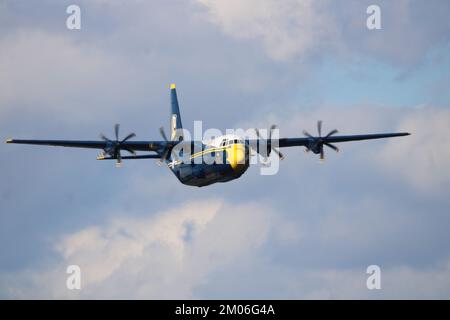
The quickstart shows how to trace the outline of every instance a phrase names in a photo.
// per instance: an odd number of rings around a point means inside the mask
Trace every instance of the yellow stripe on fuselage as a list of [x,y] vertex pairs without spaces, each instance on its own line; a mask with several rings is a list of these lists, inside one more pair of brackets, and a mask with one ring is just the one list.
[[203,156],[205,154],[226,150],[226,149],[231,146],[225,146],[227,147],[212,148],[203,150],[192,155],[191,156],[190,158],[191,160],[200,156]]

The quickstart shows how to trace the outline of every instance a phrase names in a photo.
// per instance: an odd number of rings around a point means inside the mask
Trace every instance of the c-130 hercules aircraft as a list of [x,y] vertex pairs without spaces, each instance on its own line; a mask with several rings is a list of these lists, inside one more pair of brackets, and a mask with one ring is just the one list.
[[[259,131],[254,129],[258,139],[246,139],[234,134],[223,135],[209,141],[185,141],[182,132],[182,124],[175,84],[170,84],[171,110],[171,130],[170,141],[166,136],[161,126],[160,130],[163,140],[143,141],[129,141],[136,136],[133,132],[119,141],[119,125],[115,124],[115,140],[109,139],[103,135],[100,136],[102,140],[98,141],[63,140],[31,140],[9,139],[5,143],[14,144],[25,144],[100,149],[104,151],[96,159],[101,160],[116,160],[116,166],[121,166],[122,160],[135,159],[159,159],[160,163],[166,164],[179,180],[183,184],[200,187],[210,185],[217,182],[226,182],[239,178],[249,167],[250,149],[265,157],[270,156],[272,150],[281,159],[285,158],[277,148],[301,146],[314,153],[319,154],[320,160],[324,160],[324,145],[338,152],[340,150],[331,143],[396,137],[410,135],[406,132],[394,133],[351,135],[336,136],[337,130],[332,130],[326,135],[322,137],[322,121],[317,122],[318,136],[314,136],[303,130],[304,137],[272,139],[272,132],[276,129],[275,125],[271,126],[267,139],[262,138]],[[121,156],[121,149],[129,152],[131,156]],[[152,154],[137,154],[136,151],[153,152]],[[214,159],[205,163],[204,158]],[[181,157],[189,161],[180,161]],[[189,152],[182,154],[184,150],[189,150]]]

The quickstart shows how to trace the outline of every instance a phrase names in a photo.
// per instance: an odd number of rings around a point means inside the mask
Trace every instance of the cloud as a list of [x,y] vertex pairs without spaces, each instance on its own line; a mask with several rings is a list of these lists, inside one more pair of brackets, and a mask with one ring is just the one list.
[[[431,269],[426,270],[413,268],[406,266],[386,267],[380,266],[381,270],[381,290],[368,290],[366,286],[366,281],[369,276],[363,268],[359,269],[321,270],[308,271],[301,275],[298,283],[310,286],[305,299],[397,299],[401,297],[404,299],[427,299],[446,298],[450,297],[450,261],[445,264],[436,266]],[[293,290],[298,289],[294,287]]]
[[[187,203],[175,208],[149,216],[132,219],[128,218],[117,218],[102,227],[91,226],[64,237],[57,246],[57,251],[62,259],[60,263],[41,273],[33,273],[27,277],[27,282],[34,286],[33,290],[21,292],[17,287],[2,288],[19,297],[23,296],[65,298],[75,297],[94,298],[194,298],[196,287],[207,282],[211,272],[235,263],[241,258],[254,255],[267,240],[272,215],[269,209],[257,204],[231,205],[216,199]],[[82,289],[77,296],[65,288],[65,268],[72,263],[80,266],[82,271]]]
[[[378,240],[370,236],[370,230],[340,234],[344,229],[361,227],[366,221],[359,210],[361,224],[350,223],[351,216],[339,216],[348,222],[333,223],[330,219],[340,219],[330,212],[324,222],[305,232],[305,237],[291,237],[295,229],[308,222],[303,218],[299,221],[292,220],[286,225],[286,215],[280,210],[276,213],[267,205],[253,203],[231,204],[219,199],[210,198],[202,201],[186,202],[179,206],[150,215],[132,218],[120,214],[102,226],[87,226],[78,231],[63,236],[55,248],[59,261],[48,264],[41,270],[32,270],[0,275],[1,288],[0,295],[10,298],[61,298],[65,299],[84,298],[186,299],[201,298],[301,298],[305,299],[380,298],[425,298],[448,297],[450,293],[450,262],[431,263],[425,268],[403,265],[381,264],[382,291],[369,291],[366,287],[367,275],[364,268],[380,259],[375,250],[366,265],[355,261],[351,266],[332,267],[325,262],[326,257],[319,258],[326,263],[313,267],[307,263],[313,255],[307,252],[319,250],[323,256],[328,254],[314,243],[321,243],[340,254],[344,254],[336,243],[345,244],[343,240],[351,238],[353,243],[364,241],[374,244]],[[73,263],[81,267],[82,290],[78,291],[68,291],[65,286],[67,275],[64,270]],[[276,257],[273,251],[278,249],[290,255]],[[360,255],[358,249],[353,245],[353,255]],[[299,255],[301,259],[298,263],[294,258]],[[325,235],[332,231],[331,238]]]
[[[251,168],[241,179],[200,189],[183,186],[167,171],[146,161],[130,161],[118,171],[109,163],[95,163],[93,151],[7,146],[0,147],[3,179],[0,185],[2,254],[0,279],[1,297],[124,298],[223,298],[448,297],[448,209],[450,204],[445,193],[448,188],[448,111],[432,107],[419,109],[393,108],[387,96],[396,96],[399,105],[419,104],[421,97],[404,98],[416,88],[428,89],[433,79],[436,93],[444,91],[446,83],[433,70],[445,70],[439,45],[448,41],[448,2],[381,1],[383,32],[368,32],[365,27],[367,1],[356,1],[348,5],[329,1],[217,1],[169,2],[161,1],[105,4],[101,2],[80,2],[83,12],[83,31],[69,34],[64,27],[65,7],[49,1],[37,7],[3,5],[5,31],[0,36],[0,111],[3,136],[95,139],[100,130],[110,136],[112,121],[129,122],[140,139],[158,139],[156,128],[166,122],[168,106],[167,83],[177,79],[185,126],[202,117],[205,126],[231,127],[238,122],[245,128],[278,124],[284,136],[301,136],[303,128],[315,134],[317,119],[324,119],[324,132],[336,128],[344,135],[368,132],[412,131],[412,136],[389,140],[341,144],[339,155],[328,149],[326,163],[319,166],[316,155],[306,155],[298,148],[287,148],[278,175],[261,177],[258,168]],[[403,86],[394,84],[398,67],[417,67],[433,47],[437,56],[434,63],[420,65],[425,71]],[[366,266],[378,262],[383,270],[383,289],[379,294],[365,290]],[[67,264],[79,264],[83,271],[83,290],[78,293],[65,289]],[[379,105],[360,103],[380,94]],[[349,99],[336,103],[336,91]],[[350,77],[335,77],[341,70]],[[377,62],[367,67],[365,58]],[[331,56],[327,63],[315,63]]]
[[381,165],[388,170],[390,174],[400,175],[406,181],[421,191],[430,191],[435,192],[446,189],[450,182],[450,167],[448,159],[450,158],[450,110],[428,107],[424,107],[410,111],[399,121],[398,128],[411,132],[413,136],[397,141],[388,141],[382,149],[376,159],[381,161]]
[[[236,0],[195,0],[208,9],[208,20],[219,27],[226,35],[239,39],[253,39],[262,43],[265,50],[273,59],[281,61],[306,58],[331,56],[336,57],[355,58],[358,54],[383,60],[401,65],[419,64],[434,45],[447,43],[449,27],[444,21],[450,9],[446,1],[436,1],[432,3],[411,0],[391,1],[382,1],[377,3],[381,8],[382,30],[370,31],[366,28],[367,8],[374,1],[350,1],[344,5],[332,1],[312,0],[290,0],[281,2],[274,0],[259,1],[255,0],[240,1]],[[443,19],[429,19],[433,16],[439,16]]]
[[337,45],[339,38],[338,31],[330,21],[332,18],[326,10],[320,10],[321,6],[317,1],[310,0],[300,1],[285,1],[281,2],[273,0],[263,1],[252,0],[248,1],[228,0],[213,1],[207,0],[196,0],[208,8],[210,21],[220,26],[224,33],[233,37],[244,39],[260,39],[271,57],[277,60],[284,60],[303,55],[311,50],[324,45]]
[[0,103],[2,107],[0,111],[3,119],[8,115],[24,112],[33,113],[50,113],[57,117],[61,117],[63,107],[66,121],[72,120],[78,122],[82,119],[92,118],[107,112],[111,106],[129,99],[134,96],[121,97],[121,91],[111,89],[120,87],[126,91],[133,91],[129,85],[124,86],[124,79],[132,78],[136,75],[134,67],[119,55],[107,52],[101,48],[77,41],[70,37],[38,30],[17,30],[8,36],[0,38],[0,45],[3,49],[0,53]]

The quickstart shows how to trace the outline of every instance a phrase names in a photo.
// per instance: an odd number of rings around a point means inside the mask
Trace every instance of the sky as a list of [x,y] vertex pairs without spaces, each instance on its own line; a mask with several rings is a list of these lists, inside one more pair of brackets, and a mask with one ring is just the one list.
[[[302,136],[302,129],[315,133],[317,120],[323,120],[325,131],[337,128],[343,134],[407,131],[413,135],[396,139],[340,144],[340,154],[326,149],[326,161],[321,165],[317,156],[294,147],[284,151],[285,158],[277,175],[262,176],[258,167],[251,167],[240,179],[199,189],[180,184],[170,171],[151,160],[127,161],[119,170],[110,162],[95,161],[98,151],[0,144],[0,298],[60,298],[193,299],[242,298],[305,299],[383,299],[450,298],[450,200],[448,196],[450,181],[450,2],[443,0],[349,1],[301,0],[254,0],[50,1],[0,0],[0,137],[96,140],[101,132],[112,137],[114,123],[121,123],[121,135],[135,131],[138,140],[159,140],[158,127],[169,126],[169,83],[176,82],[184,127],[192,129],[194,120],[203,120],[203,128],[267,128],[276,122],[282,136]],[[82,290],[66,289],[66,267],[74,264],[81,267]],[[381,7],[381,30],[366,29],[366,8],[373,3]],[[66,29],[67,7],[73,3],[81,8],[81,30]],[[366,268],[377,264],[381,270],[381,290],[368,290]]]

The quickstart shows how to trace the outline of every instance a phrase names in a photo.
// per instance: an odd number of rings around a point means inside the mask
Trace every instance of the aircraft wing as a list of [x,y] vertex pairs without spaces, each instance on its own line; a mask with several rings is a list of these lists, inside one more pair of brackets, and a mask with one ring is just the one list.
[[[283,154],[277,149],[285,147],[304,146],[306,150],[320,155],[320,160],[324,160],[324,145],[338,152],[339,148],[332,144],[335,143],[354,141],[368,140],[406,136],[411,134],[406,132],[392,133],[369,134],[357,135],[342,135],[340,136],[334,135],[339,131],[333,130],[325,136],[321,136],[321,120],[318,123],[318,128],[319,136],[313,136],[304,130],[305,137],[295,138],[282,138],[278,139],[278,146],[271,146],[269,140],[265,143],[265,147],[261,150],[260,143],[262,138],[260,136],[258,131],[256,131],[259,138],[258,140],[250,140],[249,142],[251,146],[256,146],[256,151],[260,154],[262,150],[265,157],[272,150],[278,155],[280,159],[284,158]],[[277,127],[273,125],[269,133],[269,138],[271,135],[271,131]],[[263,150],[267,147],[267,153]]]
[[278,147],[282,147],[303,146],[308,147],[314,144],[319,138],[321,143],[335,143],[352,141],[356,141],[377,139],[404,136],[410,135],[410,133],[402,132],[398,133],[388,133],[374,134],[352,135],[333,136],[325,137],[313,137],[291,138],[280,138]]
[[[43,145],[48,146],[56,146],[65,147],[80,148],[101,149],[105,149],[109,146],[107,141],[92,141],[70,140],[30,140],[12,139],[8,139],[5,143],[18,144]],[[122,142],[120,148],[125,150],[128,149],[134,151],[159,151],[163,150],[167,147],[169,147],[170,142],[162,141],[126,141]]]

